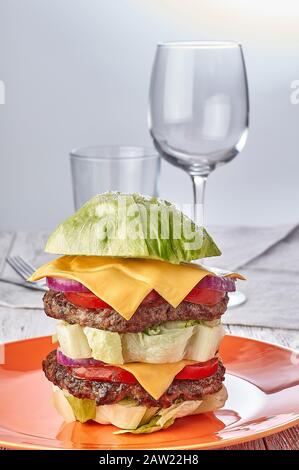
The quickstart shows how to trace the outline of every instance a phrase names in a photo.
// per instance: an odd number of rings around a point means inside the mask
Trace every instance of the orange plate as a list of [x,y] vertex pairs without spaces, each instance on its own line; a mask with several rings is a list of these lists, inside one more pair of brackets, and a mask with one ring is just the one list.
[[225,408],[213,413],[178,419],[169,429],[146,435],[113,435],[114,426],[93,423],[83,424],[77,423],[65,424],[51,405],[51,385],[44,377],[40,367],[42,359],[54,348],[50,337],[31,339],[0,346],[0,426],[0,446],[8,448],[35,449],[175,449],[201,449],[221,447],[259,438],[295,425],[299,422],[299,379],[298,354],[294,351],[279,346],[250,339],[233,336],[226,336],[221,346],[221,356],[227,368],[226,383],[229,396]]

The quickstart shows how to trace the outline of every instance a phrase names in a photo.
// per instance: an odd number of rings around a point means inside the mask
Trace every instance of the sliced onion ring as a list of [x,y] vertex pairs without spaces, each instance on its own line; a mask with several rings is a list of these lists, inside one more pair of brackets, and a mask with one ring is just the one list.
[[102,366],[104,362],[91,358],[73,359],[64,355],[61,350],[58,349],[56,355],[57,353],[57,362],[61,365],[71,367],[81,367],[98,366]]
[[47,277],[46,280],[47,284],[49,288],[56,291],[71,292],[90,292],[90,290],[88,289],[83,285],[81,283],[74,280],[56,277]]
[[232,292],[236,290],[236,282],[234,278],[223,276],[209,276],[211,275],[207,276],[198,283],[197,286],[198,287],[202,288],[206,288],[215,290],[228,292]]
[[[208,275],[198,283],[196,287],[205,288],[221,291],[228,292],[232,292],[236,290],[236,280],[232,278],[224,276],[212,276]],[[92,292],[79,282],[74,280],[56,277],[47,277],[46,281],[49,288],[56,291],[71,292]]]

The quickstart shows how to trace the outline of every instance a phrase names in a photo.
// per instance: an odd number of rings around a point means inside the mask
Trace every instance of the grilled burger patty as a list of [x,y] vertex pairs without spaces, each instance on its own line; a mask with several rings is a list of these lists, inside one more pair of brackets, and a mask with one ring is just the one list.
[[204,395],[216,393],[221,389],[225,371],[223,364],[219,361],[218,369],[216,373],[209,377],[198,380],[174,380],[165,393],[157,400],[151,397],[143,388],[140,384],[130,384],[111,382],[103,382],[86,380],[74,377],[72,374],[72,368],[58,364],[56,358],[56,351],[52,351],[43,362],[43,369],[47,379],[60,388],[64,389],[77,398],[86,398],[95,400],[97,405],[111,404],[116,403],[125,398],[131,398],[137,401],[140,405],[144,405],[148,407],[155,406],[166,408],[170,406],[178,399],[186,401],[189,400],[200,400]]
[[220,318],[222,314],[226,311],[228,300],[227,294],[220,302],[213,306],[198,304],[194,304],[190,302],[183,301],[176,309],[162,299],[157,300],[140,306],[129,321],[126,320],[113,309],[105,308],[89,309],[78,307],[67,301],[63,292],[57,292],[50,289],[43,297],[45,313],[50,317],[63,320],[69,323],[122,333],[129,332],[141,332],[150,327],[167,321],[184,320],[204,320],[208,321]]

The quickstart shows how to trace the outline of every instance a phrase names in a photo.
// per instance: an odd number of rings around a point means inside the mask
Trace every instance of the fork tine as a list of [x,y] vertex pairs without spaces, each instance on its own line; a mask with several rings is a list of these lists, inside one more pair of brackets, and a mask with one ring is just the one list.
[[19,269],[19,271],[23,273],[23,275],[27,276],[28,274],[28,272],[26,268],[23,264],[22,261],[20,261],[19,257],[16,256],[15,258],[15,262]]
[[23,268],[22,267],[19,263],[16,257],[11,257],[7,258],[7,261],[10,266],[24,279],[27,279],[27,272],[24,272]]
[[19,271],[19,267],[16,264],[14,259],[11,257],[6,257],[6,260],[7,262],[16,273],[24,279],[23,273],[22,275]]
[[28,275],[29,277],[35,270],[35,269],[30,263],[26,261],[20,256],[16,256],[16,258],[21,266],[23,267],[24,273],[25,271]]
[[[6,260],[8,263],[15,271],[20,276],[27,282],[28,277],[35,271],[35,269],[31,264],[26,261],[20,256],[12,256],[10,257],[6,257]],[[47,287],[47,284],[45,280],[39,280],[34,283],[37,287],[38,286],[44,290],[46,290],[45,287]]]
[[18,268],[19,269],[15,259],[15,257],[6,257],[6,260],[9,265],[16,271],[18,272]]
[[18,257],[13,256],[15,257],[11,257],[7,260],[10,265],[19,275],[25,279],[26,279],[29,277],[30,273],[24,267],[18,258]]
[[[36,270],[36,268],[31,264],[25,260],[20,256],[18,256],[19,261],[26,271],[26,281]],[[39,280],[35,283],[41,286],[47,286],[47,284],[46,280],[42,279]]]

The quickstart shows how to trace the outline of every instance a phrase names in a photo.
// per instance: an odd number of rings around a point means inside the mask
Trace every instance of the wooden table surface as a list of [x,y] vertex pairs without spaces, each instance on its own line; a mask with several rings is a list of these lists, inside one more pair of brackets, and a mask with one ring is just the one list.
[[[55,322],[42,314],[41,310],[16,309],[0,307],[0,343],[26,338],[53,334]],[[46,234],[40,233],[24,233],[0,232],[0,277],[4,277],[12,279],[19,279],[18,278],[4,260],[7,255],[21,255],[27,260],[37,265],[44,261],[42,251],[46,238]],[[245,336],[276,343],[299,350],[299,331],[267,328],[231,325],[227,328],[230,333],[241,336]],[[223,448],[225,449],[252,450],[299,450],[299,426],[296,426],[280,433],[253,441],[235,446]],[[8,284],[0,283],[0,301]],[[16,304],[21,302],[22,288],[15,289],[19,298],[15,299]]]

